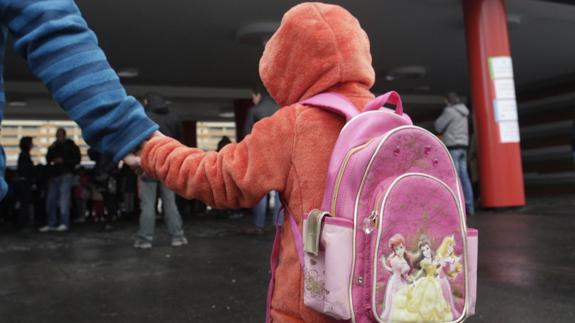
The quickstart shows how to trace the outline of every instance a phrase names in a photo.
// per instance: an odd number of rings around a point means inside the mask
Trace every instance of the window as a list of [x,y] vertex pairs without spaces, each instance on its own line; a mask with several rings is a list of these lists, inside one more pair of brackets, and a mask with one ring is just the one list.
[[197,122],[197,140],[198,148],[207,151],[216,151],[218,142],[222,139],[223,136],[228,136],[232,142],[236,142],[236,137],[235,122]]
[[32,159],[35,164],[46,164],[45,156],[50,145],[54,142],[56,130],[61,127],[66,129],[67,137],[73,140],[80,148],[82,155],[82,165],[94,164],[89,159],[87,155],[88,146],[82,138],[81,129],[72,121],[54,121],[32,120],[3,120],[0,141],[5,148],[8,166],[16,166],[19,152],[19,142],[22,137],[29,136],[33,138],[34,146],[31,152]]

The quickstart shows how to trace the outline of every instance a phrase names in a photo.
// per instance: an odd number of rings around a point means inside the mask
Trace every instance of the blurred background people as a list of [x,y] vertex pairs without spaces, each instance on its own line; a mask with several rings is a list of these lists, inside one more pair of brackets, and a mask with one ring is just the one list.
[[118,163],[114,162],[112,157],[108,155],[99,153],[96,149],[91,148],[87,151],[89,156],[95,163],[91,173],[90,180],[94,193],[93,197],[94,209],[94,222],[98,222],[103,223],[103,229],[111,229],[110,223],[116,220],[118,216],[118,185],[117,176],[119,172]]
[[47,225],[39,229],[40,232],[57,231],[68,231],[70,222],[70,195],[73,182],[73,175],[76,165],[80,164],[81,156],[79,148],[72,140],[67,138],[65,129],[59,128],[56,133],[56,140],[49,148],[46,156],[46,160],[48,164],[50,177],[48,184],[48,189],[46,201],[46,209],[48,216],[48,221]]
[[217,152],[221,151],[224,147],[232,142],[230,138],[227,136],[223,136],[220,140],[217,145]]
[[[254,105],[251,109],[248,110],[244,129],[247,135],[251,133],[255,123],[264,118],[273,115],[278,109],[277,105],[268,93],[266,88],[261,84],[259,84],[252,89],[252,101]],[[269,205],[269,200],[270,194],[266,194],[253,209],[254,219],[253,226],[244,228],[242,231],[243,234],[248,234],[261,235],[265,232],[266,216]],[[273,209],[275,222],[279,208],[280,200],[278,192],[273,192],[274,201],[274,205]]]
[[[157,207],[157,194],[159,189],[162,205],[162,209],[166,225],[171,236],[171,246],[185,246],[188,242],[184,235],[181,216],[177,207],[175,199],[175,193],[167,188],[165,185],[155,180],[148,178],[144,175],[139,177],[138,182],[141,214],[140,212],[140,225],[134,245],[135,248],[148,249],[152,247],[155,227]],[[181,139],[181,123],[176,116],[171,113],[167,103],[158,93],[147,93],[142,101],[149,117],[159,125],[159,131],[165,135],[177,139]]]
[[36,181],[36,170],[30,154],[33,147],[33,141],[32,137],[21,137],[19,144],[20,151],[17,163],[17,178],[14,183],[16,195],[18,213],[17,228],[23,228],[28,225],[32,225],[35,221],[34,203],[36,190],[37,186]]
[[456,93],[452,92],[447,95],[445,100],[446,106],[440,116],[435,122],[435,130],[443,135],[443,140],[451,155],[461,182],[465,200],[467,215],[474,215],[474,201],[472,184],[469,176],[467,164],[467,156],[469,145],[469,109],[462,103],[460,98]]

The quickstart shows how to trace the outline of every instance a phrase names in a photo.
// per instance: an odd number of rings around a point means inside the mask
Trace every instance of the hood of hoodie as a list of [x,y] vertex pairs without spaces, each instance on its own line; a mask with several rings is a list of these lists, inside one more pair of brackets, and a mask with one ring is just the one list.
[[462,116],[467,117],[469,114],[469,109],[463,104],[459,103],[459,104],[452,105],[451,108],[452,108],[461,114]]
[[304,3],[296,6],[285,13],[279,28],[267,43],[259,65],[260,76],[265,86],[276,102],[282,106],[290,105],[322,92],[346,89],[356,93],[364,92],[370,95],[369,90],[375,81],[375,73],[373,69],[368,36],[353,15],[340,6],[320,3]]

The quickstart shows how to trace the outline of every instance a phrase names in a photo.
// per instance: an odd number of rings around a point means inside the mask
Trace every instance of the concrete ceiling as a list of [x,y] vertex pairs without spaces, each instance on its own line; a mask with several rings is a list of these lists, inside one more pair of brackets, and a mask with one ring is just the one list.
[[[258,81],[257,67],[262,45],[241,42],[237,37],[238,31],[254,23],[278,23],[284,11],[300,1],[232,0],[200,0],[192,1],[170,0],[76,0],[88,22],[98,35],[101,44],[115,69],[138,68],[139,77],[125,80],[131,94],[140,95],[151,87],[164,93],[173,103],[175,109],[187,119],[210,120],[220,119],[219,113],[232,110],[234,98],[248,97],[250,87]],[[451,90],[466,94],[468,90],[466,52],[461,2],[457,0],[356,0],[352,1],[330,1],[342,4],[358,17],[371,39],[374,64],[378,77],[374,91],[379,92],[395,89],[408,96],[408,101],[422,109],[425,105],[441,107],[439,95]],[[510,36],[517,87],[566,75],[575,75],[575,6],[558,3],[529,0],[508,0],[507,5],[510,24]],[[8,100],[28,100],[27,107],[7,107],[6,118],[60,118],[64,115],[53,104],[28,70],[24,62],[9,49],[5,72]],[[392,70],[406,66],[419,66],[425,69],[425,78],[388,81],[385,76]]]

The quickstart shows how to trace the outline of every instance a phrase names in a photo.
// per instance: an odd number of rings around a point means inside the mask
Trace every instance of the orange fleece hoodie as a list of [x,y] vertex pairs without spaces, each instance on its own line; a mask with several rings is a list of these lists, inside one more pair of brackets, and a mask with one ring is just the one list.
[[[338,6],[319,3],[304,3],[294,7],[285,14],[279,28],[267,44],[260,62],[260,76],[272,97],[283,107],[272,116],[256,123],[251,134],[239,143],[228,145],[218,153],[189,148],[168,137],[155,137],[145,144],[142,154],[142,166],[147,174],[158,179],[182,196],[201,200],[210,205],[219,208],[253,207],[268,191],[277,190],[301,229],[303,213],[321,205],[330,156],[339,132],[346,121],[337,115],[296,103],[325,91],[337,92],[347,97],[359,109],[375,97],[369,90],[373,84],[375,76],[372,68],[369,40],[359,23],[348,11]],[[334,320],[304,307],[302,293],[303,277],[289,225],[282,227],[278,265],[271,306],[272,322],[330,322]]]

